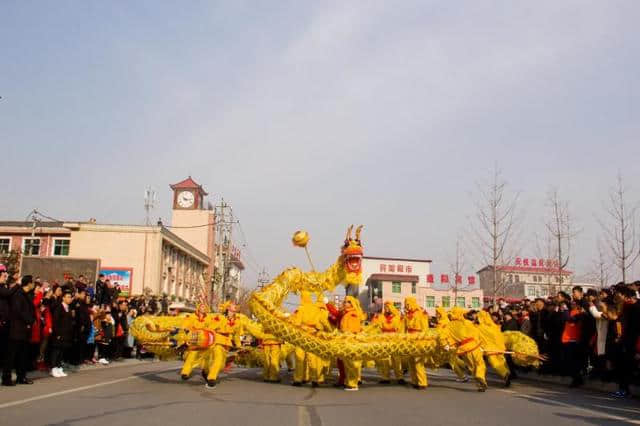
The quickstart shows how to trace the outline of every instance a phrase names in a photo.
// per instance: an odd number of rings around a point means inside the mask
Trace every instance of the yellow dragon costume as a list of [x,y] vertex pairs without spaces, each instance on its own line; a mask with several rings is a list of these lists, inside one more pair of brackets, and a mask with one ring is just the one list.
[[[372,333],[364,331],[358,333],[312,329],[289,319],[289,313],[282,311],[282,303],[290,293],[333,291],[339,284],[356,287],[362,282],[361,263],[363,252],[360,236],[362,226],[356,230],[355,238],[351,237],[352,228],[350,226],[338,260],[326,270],[305,272],[297,268],[286,269],[268,285],[251,295],[248,305],[260,324],[253,323],[247,319],[237,321],[261,336],[267,335],[326,360],[340,358],[352,364],[352,371],[357,369],[357,361],[379,360],[391,357],[410,358],[424,358],[429,368],[443,365],[451,360],[451,352],[457,349],[451,345],[451,328],[455,328],[461,341],[470,336],[461,335],[467,331],[456,329],[460,327],[449,327],[445,330],[426,328],[410,333]],[[182,328],[181,320],[174,317],[159,317],[141,316],[132,323],[131,332],[138,341],[162,358],[174,356],[186,349],[209,349],[216,339],[225,340],[219,329],[197,330]],[[514,353],[513,358],[515,363],[521,365],[537,365],[540,359],[536,345],[531,339],[519,332],[504,332],[506,350]],[[294,244],[304,247],[309,236],[299,232],[294,237]],[[471,337],[479,339],[478,332],[475,326],[470,329]]]

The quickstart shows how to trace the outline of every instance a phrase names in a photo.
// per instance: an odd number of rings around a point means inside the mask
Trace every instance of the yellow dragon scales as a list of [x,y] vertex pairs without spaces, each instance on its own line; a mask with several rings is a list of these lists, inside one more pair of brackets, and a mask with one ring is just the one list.
[[[355,238],[351,236],[353,227],[349,228],[341,253],[336,262],[323,272],[304,272],[297,268],[286,269],[269,284],[262,289],[253,293],[249,301],[250,309],[259,322],[259,332],[268,333],[285,342],[326,359],[345,359],[376,360],[391,356],[410,357],[424,357],[432,368],[446,364],[450,359],[451,348],[447,345],[446,329],[431,328],[421,333],[378,333],[366,332],[355,334],[337,332],[313,332],[291,323],[288,315],[280,307],[290,293],[332,291],[341,283],[350,288],[356,288],[362,281],[361,263],[364,250],[360,238],[362,225],[355,230]],[[143,344],[163,348],[164,354],[180,346],[196,347],[208,339],[208,335],[195,331],[184,330],[176,335],[174,328],[178,325],[169,318],[140,317],[132,325],[132,333]],[[518,332],[505,333],[505,345],[517,364],[537,366],[540,359],[535,342],[527,336]],[[309,236],[304,232],[296,232],[293,241],[296,246],[305,247]]]

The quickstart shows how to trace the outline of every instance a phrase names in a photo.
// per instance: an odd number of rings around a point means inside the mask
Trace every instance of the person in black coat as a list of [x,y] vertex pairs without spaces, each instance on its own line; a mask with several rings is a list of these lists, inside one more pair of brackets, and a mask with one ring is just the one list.
[[66,376],[62,369],[62,362],[65,352],[69,350],[72,346],[74,337],[74,312],[70,306],[73,299],[73,295],[71,291],[66,291],[62,297],[62,302],[53,310],[52,321],[53,329],[50,338],[50,343],[52,348],[51,357],[51,363],[52,367],[51,374],[55,377],[62,377]]
[[77,289],[76,294],[71,306],[74,313],[74,341],[70,358],[72,363],[76,365],[80,364],[85,361],[87,352],[86,343],[90,333],[91,327],[91,321],[89,309],[86,299],[86,287],[80,283],[76,283],[76,287]]
[[2,385],[7,386],[11,386],[15,385],[11,379],[11,372],[15,367],[17,376],[16,384],[33,384],[33,382],[26,377],[26,373],[28,360],[28,344],[30,340],[32,332],[31,328],[35,320],[35,315],[33,303],[29,293],[34,289],[34,284],[32,276],[26,274],[21,281],[20,289],[11,296],[10,311],[9,338],[8,350],[4,365],[2,377]]
[[120,300],[117,305],[117,309],[113,310],[112,314],[114,321],[114,332],[115,336],[113,340],[114,348],[114,359],[119,360],[122,358],[126,339],[128,334],[128,321],[127,317],[128,307],[128,303],[124,300]]
[[94,300],[95,304],[100,305],[102,304],[102,302],[106,285],[104,281],[105,276],[104,274],[100,274],[95,284],[95,291]]
[[9,287],[7,283],[9,277],[7,269],[4,265],[0,264],[0,366],[4,366],[9,342],[9,330],[10,308],[10,300],[14,293],[19,290],[20,286]]

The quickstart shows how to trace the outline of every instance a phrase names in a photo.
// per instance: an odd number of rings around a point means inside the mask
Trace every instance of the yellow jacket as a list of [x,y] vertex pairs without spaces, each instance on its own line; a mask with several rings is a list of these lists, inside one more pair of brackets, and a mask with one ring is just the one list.
[[405,308],[406,312],[404,318],[404,327],[407,333],[412,333],[421,332],[426,331],[429,327],[427,314],[419,307],[415,298],[411,297],[407,297],[405,300]]
[[371,323],[371,328],[375,331],[385,333],[395,332],[400,333],[404,332],[404,319],[400,313],[391,302],[385,302],[385,307],[389,307],[390,314],[381,313],[374,316]]
[[314,332],[320,330],[325,330],[329,331],[331,327],[328,322],[328,316],[323,314],[323,312],[312,302],[310,293],[303,291],[301,294],[301,303],[297,310],[291,315],[291,322],[308,330]]
[[366,319],[365,315],[362,311],[358,300],[351,296],[346,296],[344,300],[348,300],[351,304],[351,308],[345,309],[342,317],[340,321],[340,331],[344,332],[357,333],[362,332],[362,321]]
[[504,337],[499,326],[495,324],[488,312],[484,311],[480,311],[478,314],[478,319],[479,323],[477,326],[480,336],[482,346],[485,351],[489,351],[502,352],[506,351],[506,347]]
[[479,348],[481,343],[480,334],[476,326],[470,321],[464,318],[465,309],[454,307],[450,312],[450,317],[451,321],[445,329],[445,335],[447,338],[447,343],[455,347],[458,355],[463,355],[474,350]]

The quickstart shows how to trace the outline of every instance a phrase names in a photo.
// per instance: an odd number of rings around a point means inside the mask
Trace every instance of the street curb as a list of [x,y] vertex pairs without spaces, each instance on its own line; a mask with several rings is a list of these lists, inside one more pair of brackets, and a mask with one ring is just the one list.
[[[517,380],[524,380],[530,382],[534,382],[554,384],[561,385],[569,388],[571,381],[570,377],[546,375],[535,373],[531,373],[517,372]],[[589,380],[585,379],[584,385],[580,388],[607,393],[615,393],[618,389],[618,385],[613,382],[606,382],[595,380]],[[640,386],[631,385],[630,390],[632,395],[640,395]]]
[[[140,360],[132,358],[133,359],[125,359],[120,362],[111,362],[107,365],[102,365],[98,364],[94,365],[88,365],[84,364],[75,369],[65,369],[65,373],[70,374],[74,374],[87,371],[96,371],[140,365],[150,363],[156,363],[161,361],[155,358]],[[28,373],[27,376],[31,379],[39,379],[51,377],[50,371],[41,371],[37,370]],[[16,376],[14,372],[12,376]]]

